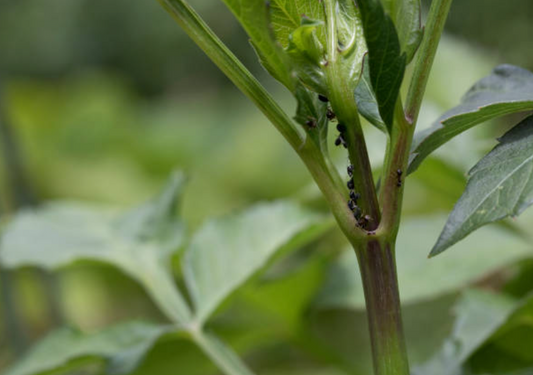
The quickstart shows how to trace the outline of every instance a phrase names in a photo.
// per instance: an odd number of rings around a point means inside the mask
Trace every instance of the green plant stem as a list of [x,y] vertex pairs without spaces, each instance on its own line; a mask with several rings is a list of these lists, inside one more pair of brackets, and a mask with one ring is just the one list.
[[[347,188],[338,184],[341,180],[336,169],[326,161],[316,146],[297,129],[295,124],[279,106],[262,86],[212,31],[192,8],[182,0],[158,0],[184,30],[208,56],[232,81],[261,110],[292,146],[307,167],[329,204],[338,222],[345,234],[350,236],[352,243],[358,243],[366,234],[356,226],[353,217],[347,206]],[[355,158],[356,166],[363,164],[362,173],[371,175],[370,165],[361,131],[358,137],[363,142],[358,152],[362,158]],[[374,193],[370,187],[369,201],[377,203]],[[355,116],[358,122],[357,112],[355,112]],[[342,193],[346,193],[344,197]]]
[[336,184],[327,167],[323,156],[312,141],[308,139],[304,146],[298,152],[300,156],[325,198],[340,228],[353,246],[359,246],[366,238],[368,235],[355,225],[353,214],[347,206],[347,190],[345,186],[341,191]]
[[[347,193],[346,187],[338,185],[341,180],[335,167],[327,162],[322,154],[315,144],[301,132],[262,86],[217,37],[194,10],[182,0],[158,0],[184,30],[208,56],[232,81],[266,116],[291,145],[300,157],[310,172],[328,202],[337,221],[345,234],[355,246],[359,245],[365,234],[354,225],[353,215],[347,206],[343,193]],[[210,340],[200,332],[195,333],[195,329],[190,329],[192,338],[221,370],[230,375],[247,375],[251,374],[244,363],[226,346],[218,340]],[[226,353],[220,356],[220,352]]]
[[[404,187],[403,178],[405,178],[409,155],[416,124],[429,76],[451,4],[453,0],[433,0],[430,9],[423,39],[416,60],[415,67],[408,93],[404,112],[399,99],[395,111],[395,124],[389,142],[382,179],[384,183],[380,196],[380,201],[383,208],[383,219],[377,232],[386,233],[394,240],[399,229]],[[401,178],[401,186],[397,185]],[[401,176],[398,176],[398,171],[401,171]]]
[[[333,109],[340,123],[346,125],[346,140],[350,162],[354,169],[353,179],[355,188],[362,196],[360,205],[364,213],[369,215],[372,219],[368,229],[374,229],[380,221],[380,210],[366,144],[359,118],[353,90],[341,72],[342,68],[340,64],[338,46],[335,4],[335,0],[325,0],[327,35],[327,65],[324,67],[328,81],[329,90],[328,94]],[[355,223],[355,219],[350,221]]]
[[393,243],[386,238],[381,239],[377,237],[368,241],[365,247],[356,249],[364,290],[371,342],[375,375],[409,375],[409,369],[407,353],[403,330],[394,248]]
[[380,202],[383,208],[382,216],[382,220],[378,229],[378,234],[385,233],[391,240],[395,240],[399,227],[402,208],[406,172],[410,149],[413,137],[414,126],[411,126],[407,121],[403,111],[401,100],[398,100],[395,110],[395,124],[390,135],[383,171],[382,180],[382,188],[380,192]]
[[376,234],[376,240],[370,239],[367,246],[361,249],[356,248],[364,287],[371,339],[375,373],[377,375],[409,375],[409,369],[401,318],[401,310],[396,272],[394,245],[400,224],[407,164],[415,128],[430,72],[452,0],[433,0],[429,14],[425,33],[417,59],[406,102],[405,113],[401,100],[398,100],[395,110],[395,123],[389,138],[382,178],[383,185],[380,194],[380,204],[383,209],[381,222]]
[[432,0],[424,35],[423,39],[420,46],[406,101],[405,111],[407,120],[411,124],[416,124],[425,92],[430,73],[435,57],[438,46],[447,18],[453,0]]

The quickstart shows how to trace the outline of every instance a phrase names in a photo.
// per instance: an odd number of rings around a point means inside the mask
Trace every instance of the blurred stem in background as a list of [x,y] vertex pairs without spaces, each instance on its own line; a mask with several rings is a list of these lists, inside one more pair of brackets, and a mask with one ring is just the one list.
[[[5,182],[2,187],[6,192],[5,207],[2,207],[2,213],[5,214],[20,208],[33,206],[38,202],[25,172],[23,158],[14,133],[9,123],[5,107],[5,94],[0,76],[0,145],[5,173]],[[20,355],[26,348],[28,344],[28,336],[18,305],[16,275],[10,271],[0,269],[0,289],[5,329],[11,348],[16,355]],[[60,326],[64,320],[59,297],[58,284],[55,276],[41,271],[35,271],[38,278],[42,283],[46,298],[48,314],[52,326]]]

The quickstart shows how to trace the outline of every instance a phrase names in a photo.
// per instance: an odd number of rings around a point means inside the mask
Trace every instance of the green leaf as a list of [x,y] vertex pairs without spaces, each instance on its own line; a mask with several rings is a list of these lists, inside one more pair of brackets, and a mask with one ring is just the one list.
[[413,375],[460,375],[464,374],[462,367],[465,361],[477,350],[504,324],[516,305],[514,301],[505,297],[490,293],[473,290],[465,293],[455,308],[456,319],[452,335],[446,340],[441,351],[429,361],[413,370]]
[[226,5],[233,13],[247,33],[251,37],[251,42],[259,57],[263,66],[268,70],[270,74],[282,83],[292,91],[294,88],[294,81],[290,74],[290,65],[282,48],[276,41],[270,25],[269,7],[264,0],[223,0]]
[[0,261],[4,266],[12,268],[28,265],[51,269],[66,266],[76,261],[89,260],[99,261],[111,264],[119,268],[142,284],[168,316],[175,321],[184,322],[190,317],[189,308],[176,287],[170,269],[170,256],[182,245],[184,238],[184,226],[176,214],[176,203],[183,189],[184,178],[181,173],[176,173],[160,196],[128,213],[120,215],[113,210],[92,207],[71,203],[59,203],[48,204],[38,209],[21,211],[5,229],[0,244]]
[[[301,26],[303,19],[319,21],[324,21],[325,17],[323,5],[319,2],[300,0],[270,0],[270,21],[276,40],[280,43],[283,48],[288,48],[291,34]],[[324,31],[322,29],[319,33],[319,39],[322,45],[325,41]]]
[[104,361],[106,365],[106,374],[127,374],[134,370],[142,361],[148,352],[163,334],[171,332],[171,327],[140,322],[128,322],[111,327],[95,333],[85,333],[75,329],[67,328],[58,329],[47,336],[36,345],[12,367],[2,374],[7,375],[27,375],[47,373],[56,370],[68,369],[86,361]]
[[[259,316],[252,316],[250,325],[257,331],[261,329],[275,335],[280,331],[283,336],[288,332],[296,332],[301,328],[303,316],[308,312],[309,305],[322,285],[327,265],[324,261],[322,254],[297,253],[274,265],[271,269],[264,273],[257,283],[251,283],[238,294],[244,305],[236,307],[249,317],[252,311],[256,311]],[[242,321],[238,315],[235,319],[241,327]],[[235,307],[232,307],[231,314]],[[292,269],[287,270],[288,266]]]
[[363,67],[363,60],[367,52],[367,45],[364,38],[363,23],[360,11],[355,5],[354,0],[338,0],[336,10],[336,20],[339,54],[338,58],[341,65],[341,73],[344,80],[343,84],[347,84],[352,92],[353,92],[358,85],[362,75]]
[[395,24],[400,42],[402,52],[406,53],[408,63],[412,60],[422,40],[423,34],[423,30],[421,24],[421,7],[420,0],[382,0],[383,5]]
[[[469,284],[501,268],[512,264],[526,257],[532,257],[531,246],[525,241],[505,229],[497,227],[483,229],[457,245],[457,251],[447,253],[437,260],[427,259],[427,252],[442,227],[445,218],[441,216],[430,217],[406,218],[401,227],[396,248],[399,284],[402,303],[408,305],[427,300],[432,300],[457,291]],[[364,309],[364,295],[355,256],[352,251],[346,251],[332,266],[323,289],[316,302],[319,306],[327,308],[341,308]],[[453,270],[453,277],[450,277],[450,270]]]
[[466,292],[454,309],[456,317],[453,331],[451,335],[445,342],[442,348],[432,359],[415,369],[414,375],[430,374],[441,375],[485,374],[500,375],[509,375],[530,374],[532,357],[530,348],[533,341],[533,336],[528,335],[533,315],[533,297],[528,297],[521,301],[516,301],[505,296],[476,290]]
[[380,115],[383,121],[390,131],[393,123],[394,112],[405,70],[406,62],[406,55],[402,52],[399,38],[392,20],[385,12],[380,2],[376,0],[357,0],[361,13],[363,23],[364,33],[368,50],[368,62],[370,73],[370,80],[376,96]]
[[249,278],[266,265],[271,258],[282,249],[286,251],[309,241],[331,226],[331,220],[289,202],[280,201],[275,203],[257,205],[241,213],[209,221],[195,234],[185,254],[183,265],[185,280],[196,309],[195,313],[197,322],[201,325],[227,297]]
[[298,77],[303,84],[318,93],[328,96],[328,90],[322,65],[324,57],[324,47],[317,37],[317,30],[323,27],[323,22],[309,19],[303,17],[301,26],[294,30],[289,39],[289,45],[286,51],[296,72]]
[[465,191],[455,206],[437,242],[431,252],[431,256],[437,255],[462,239],[475,230],[489,223],[508,217],[516,217],[533,203],[533,116],[530,116],[508,132],[499,141],[500,143],[469,172],[468,181]]
[[429,128],[416,134],[414,139],[408,173],[413,173],[428,155],[451,139],[474,126],[503,115],[518,112],[533,110],[533,74],[526,70],[510,65],[501,65],[494,69],[492,74],[482,79],[473,86],[463,98],[461,104],[447,112],[435,123]]
[[355,97],[359,113],[373,125],[380,130],[384,132],[387,132],[387,127],[381,118],[376,96],[372,87],[369,68],[366,57],[363,66],[363,70],[360,81],[355,90]]

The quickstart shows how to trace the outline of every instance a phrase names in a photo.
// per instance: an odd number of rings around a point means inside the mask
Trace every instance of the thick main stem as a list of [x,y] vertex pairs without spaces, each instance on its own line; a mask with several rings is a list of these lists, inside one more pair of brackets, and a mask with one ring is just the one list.
[[394,249],[394,244],[387,241],[381,241],[377,239],[368,240],[365,248],[356,250],[358,257],[364,289],[369,328],[372,348],[374,371],[375,375],[409,375],[409,369],[407,351],[404,337]]

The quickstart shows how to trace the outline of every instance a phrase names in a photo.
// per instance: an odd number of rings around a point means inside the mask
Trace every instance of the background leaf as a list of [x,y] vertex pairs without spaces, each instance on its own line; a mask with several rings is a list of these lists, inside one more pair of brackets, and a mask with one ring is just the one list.
[[159,338],[164,334],[170,331],[171,327],[139,322],[128,322],[111,327],[96,333],[85,333],[69,328],[58,329],[47,336],[35,346],[14,366],[6,371],[3,375],[28,375],[46,373],[50,371],[63,369],[73,366],[84,360],[99,361],[103,360],[106,364],[106,374],[127,374],[134,370],[140,363]]
[[242,360],[220,340],[215,336],[209,333],[202,331],[198,331],[195,335],[194,340],[204,351],[218,366],[225,374],[238,375],[253,375],[253,373],[247,368],[243,364]]
[[529,350],[533,341],[529,328],[533,317],[533,298],[529,296],[520,301],[501,295],[479,290],[472,290],[465,293],[455,307],[455,324],[451,335],[445,341],[442,348],[431,360],[414,369],[414,375],[423,374],[448,375],[486,374],[495,375],[530,374],[533,359]]
[[184,178],[181,173],[175,173],[168,185],[159,197],[125,214],[121,215],[112,210],[97,208],[71,203],[58,203],[48,204],[38,209],[21,211],[6,228],[0,243],[0,261],[6,267],[15,268],[27,265],[53,269],[71,264],[76,261],[93,260],[112,264],[122,270],[142,284],[168,316],[178,321],[185,322],[189,317],[189,309],[175,285],[170,269],[170,255],[179,249],[184,239],[184,225],[176,215],[176,203],[183,189]]
[[288,250],[311,240],[331,226],[331,220],[289,202],[280,201],[275,203],[257,205],[241,213],[209,221],[195,234],[185,254],[183,262],[184,277],[196,309],[196,320],[201,324],[210,316],[223,300],[250,277],[267,264],[274,254],[282,249]]
[[462,368],[465,361],[491,337],[506,320],[516,306],[514,300],[495,294],[473,290],[465,293],[455,308],[456,319],[452,334],[445,342],[442,349],[436,356],[426,363],[413,369],[413,375],[431,374],[436,375],[466,375]]
[[481,226],[510,216],[515,217],[533,203],[533,116],[530,116],[508,132],[500,139],[500,143],[469,172],[469,180],[464,193],[455,206],[436,244],[431,251],[431,255],[437,255],[456,243]]
[[417,133],[413,142],[409,167],[409,173],[414,172],[425,158],[432,152],[454,137],[478,124],[503,115],[518,112],[533,110],[533,74],[527,70],[510,65],[502,65],[495,68],[492,74],[482,79],[473,86],[463,98],[461,104],[447,112],[429,128]]
[[[513,263],[524,258],[533,256],[533,249],[528,243],[506,229],[497,227],[483,230],[464,241],[456,245],[456,251],[444,254],[437,260],[427,259],[427,253],[444,222],[444,217],[435,216],[405,219],[401,227],[396,248],[399,283],[402,303],[406,305],[428,300],[436,299],[444,295],[458,291],[465,286],[502,267]],[[355,256],[352,251],[347,251],[332,265],[328,279],[316,303],[321,307],[332,308],[341,308],[364,309],[364,295]]]
[[371,81],[377,100],[380,114],[383,121],[390,130],[392,126],[395,107],[405,70],[406,62],[406,56],[402,53],[399,39],[393,22],[390,17],[386,14],[380,2],[375,0],[357,0],[362,18],[365,38],[368,49],[368,61]]

